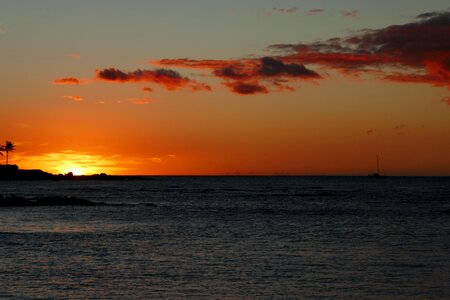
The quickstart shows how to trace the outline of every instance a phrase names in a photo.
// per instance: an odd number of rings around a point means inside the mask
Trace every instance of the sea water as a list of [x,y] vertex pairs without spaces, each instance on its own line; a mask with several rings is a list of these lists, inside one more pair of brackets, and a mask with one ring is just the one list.
[[362,299],[450,299],[450,178],[394,178],[374,179],[358,177],[150,177],[138,180],[98,181],[58,181],[0,182],[0,194],[28,197],[51,196],[72,196],[108,204],[94,207],[0,207],[0,299],[82,299],[205,298]]

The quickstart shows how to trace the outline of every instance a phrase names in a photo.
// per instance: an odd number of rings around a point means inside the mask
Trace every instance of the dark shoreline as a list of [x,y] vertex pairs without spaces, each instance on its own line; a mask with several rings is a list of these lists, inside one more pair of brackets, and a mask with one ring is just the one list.
[[[144,175],[109,175],[104,173],[88,175],[74,175],[70,172],[66,174],[53,174],[37,169],[25,170],[27,169],[19,169],[17,165],[0,165],[0,181],[28,181],[51,180],[59,181],[62,180],[139,180],[151,180],[156,178],[173,177],[186,177],[197,178],[209,177],[213,178],[217,177],[230,178],[244,178],[267,177],[277,177],[281,178],[286,177],[309,177],[314,178],[318,177],[325,178],[339,178],[343,177],[354,178],[367,178],[371,180],[374,179],[365,175],[301,175],[279,174],[263,174],[259,175],[252,174],[246,175],[226,174],[214,175],[208,174],[198,175]],[[389,179],[408,178],[450,178],[450,175],[391,175],[387,177],[382,177],[383,180]]]
[[143,176],[113,175],[109,175],[104,173],[99,174],[87,175],[74,175],[70,172],[66,174],[60,174],[56,175],[38,169],[30,170],[21,169],[16,165],[0,165],[0,181],[18,181],[22,180],[26,181],[51,180],[59,181],[60,180],[144,180],[150,178]]

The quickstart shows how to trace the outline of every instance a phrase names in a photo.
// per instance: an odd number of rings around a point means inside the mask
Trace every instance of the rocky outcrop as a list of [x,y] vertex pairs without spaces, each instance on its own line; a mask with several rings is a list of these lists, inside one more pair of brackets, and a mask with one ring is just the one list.
[[36,180],[53,179],[54,175],[48,173],[41,170],[25,170],[19,169],[18,165],[0,165],[0,180]]

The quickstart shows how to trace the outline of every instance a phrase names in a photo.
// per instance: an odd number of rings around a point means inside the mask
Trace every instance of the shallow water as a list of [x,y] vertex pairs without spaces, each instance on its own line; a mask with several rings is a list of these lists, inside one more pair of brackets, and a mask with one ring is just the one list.
[[350,177],[155,177],[146,180],[102,181],[60,181],[0,182],[0,194],[30,197],[51,195],[74,196],[111,205],[92,207],[0,207],[0,298],[44,299],[53,298],[95,298],[99,299],[148,298],[259,298],[402,299],[421,298],[450,299],[450,178],[388,178],[381,180]]

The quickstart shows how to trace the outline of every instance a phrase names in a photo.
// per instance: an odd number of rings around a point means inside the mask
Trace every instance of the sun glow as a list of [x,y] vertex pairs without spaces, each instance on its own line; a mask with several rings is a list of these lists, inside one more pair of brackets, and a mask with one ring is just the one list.
[[17,153],[14,157],[22,169],[40,169],[53,174],[66,174],[71,172],[72,174],[77,176],[82,175],[88,175],[104,173],[109,174],[121,174],[125,173],[127,169],[118,164],[118,156],[113,155],[105,156],[98,154],[84,153],[80,153],[70,150],[59,152],[46,153],[38,155],[22,155],[21,153]]
[[64,162],[58,169],[59,172],[57,173],[64,174],[71,173],[76,176],[92,174],[94,172],[91,172],[88,168],[84,167],[81,166],[71,162]]

